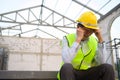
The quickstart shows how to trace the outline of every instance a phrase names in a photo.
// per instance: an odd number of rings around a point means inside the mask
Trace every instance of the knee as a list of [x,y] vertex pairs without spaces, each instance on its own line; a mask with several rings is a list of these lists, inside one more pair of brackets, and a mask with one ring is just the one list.
[[114,71],[113,68],[114,67],[110,64],[102,64],[103,68],[106,70],[110,71]]
[[68,63],[64,63],[61,69],[61,70],[65,71],[68,70],[72,70],[73,68],[72,64]]

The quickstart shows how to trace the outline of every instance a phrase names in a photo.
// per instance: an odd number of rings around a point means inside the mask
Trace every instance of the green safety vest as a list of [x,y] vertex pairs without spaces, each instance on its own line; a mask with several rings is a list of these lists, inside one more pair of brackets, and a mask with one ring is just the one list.
[[[81,48],[78,50],[76,55],[73,59],[71,63],[72,64],[74,69],[79,70],[85,70],[91,67],[92,61],[93,60],[96,53],[97,45],[97,40],[92,36],[90,36],[88,42],[87,42],[89,49],[87,52],[88,53],[83,53]],[[76,34],[68,34],[66,37],[68,42],[68,46],[71,47],[75,41],[76,40],[75,36],[76,38]],[[60,80],[59,72],[57,76],[58,78],[59,80]]]

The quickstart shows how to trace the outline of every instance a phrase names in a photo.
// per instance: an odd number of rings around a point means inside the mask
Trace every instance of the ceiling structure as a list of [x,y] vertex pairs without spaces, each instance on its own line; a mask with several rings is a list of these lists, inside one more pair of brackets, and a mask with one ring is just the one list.
[[17,10],[1,13],[0,14],[0,36],[13,36],[24,37],[49,38],[53,38],[60,39],[66,34],[73,32],[75,32],[76,24],[75,20],[79,17],[82,12],[90,10],[96,13],[99,20],[112,11],[116,6],[120,5],[120,0],[40,0],[40,5],[30,7]]

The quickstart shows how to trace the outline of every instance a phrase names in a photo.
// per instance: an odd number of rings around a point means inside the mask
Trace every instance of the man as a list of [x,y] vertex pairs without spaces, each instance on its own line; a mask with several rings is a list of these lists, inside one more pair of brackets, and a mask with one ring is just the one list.
[[[77,23],[78,21],[76,32],[76,34],[69,34],[64,37],[63,36],[62,47],[62,55],[63,63],[61,68],[58,74],[58,79],[61,80],[115,80],[114,73],[114,71],[112,65],[106,63],[97,65],[98,66],[92,66],[92,63],[98,53],[96,53],[97,50],[101,43],[103,43],[103,40],[99,29],[97,25],[97,19],[94,13],[90,11],[86,11],[88,12],[85,12],[78,18]],[[97,38],[97,39],[91,35],[94,33],[95,33],[95,35]],[[102,56],[104,56],[103,54]],[[98,42],[97,40],[98,39]]]

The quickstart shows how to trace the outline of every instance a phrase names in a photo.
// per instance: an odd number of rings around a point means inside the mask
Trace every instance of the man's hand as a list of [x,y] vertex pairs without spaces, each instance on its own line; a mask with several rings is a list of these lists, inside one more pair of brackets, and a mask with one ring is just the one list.
[[77,29],[76,33],[77,31],[77,35],[76,42],[80,43],[84,36],[84,30],[80,27],[78,28]]
[[100,29],[98,29],[94,31],[95,34],[99,41],[99,43],[102,43],[103,41],[102,35],[101,34]]

